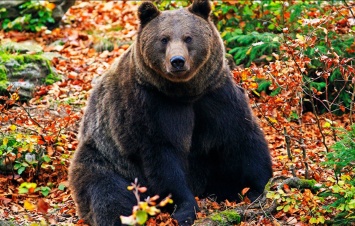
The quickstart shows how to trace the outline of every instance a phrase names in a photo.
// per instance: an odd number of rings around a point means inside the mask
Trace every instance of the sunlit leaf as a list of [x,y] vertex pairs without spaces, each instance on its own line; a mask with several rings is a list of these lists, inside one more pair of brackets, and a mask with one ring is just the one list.
[[136,215],[136,219],[137,223],[142,225],[147,221],[148,217],[148,216],[147,212],[143,211],[137,211]]
[[6,137],[4,138],[3,139],[3,145],[6,146],[7,146],[8,140],[8,138]]
[[285,205],[283,209],[284,212],[288,212],[290,209],[290,205]]
[[9,129],[13,131],[16,130],[17,126],[15,125],[11,125],[10,124]]
[[127,186],[127,190],[131,190],[130,191],[134,189],[136,187],[132,186]]
[[64,191],[66,186],[63,184],[59,184],[58,189],[62,191]]
[[314,224],[318,223],[317,222],[317,219],[315,217],[311,217],[309,221],[309,223]]
[[42,157],[45,162],[49,163],[51,160],[51,158],[47,155],[45,155]]
[[36,209],[36,205],[32,204],[30,201],[26,200],[24,200],[24,208],[27,210],[32,211]]

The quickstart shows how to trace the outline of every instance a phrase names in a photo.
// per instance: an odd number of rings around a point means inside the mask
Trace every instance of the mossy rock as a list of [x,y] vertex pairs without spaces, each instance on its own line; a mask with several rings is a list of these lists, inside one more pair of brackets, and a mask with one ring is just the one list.
[[1,47],[0,50],[0,93],[3,94],[7,93],[7,86],[12,85],[13,90],[19,89],[19,94],[21,99],[26,100],[31,98],[34,91],[37,86],[53,84],[55,82],[61,80],[61,78],[50,65],[50,61],[43,57],[41,53],[31,54],[22,54],[18,52],[10,52]]

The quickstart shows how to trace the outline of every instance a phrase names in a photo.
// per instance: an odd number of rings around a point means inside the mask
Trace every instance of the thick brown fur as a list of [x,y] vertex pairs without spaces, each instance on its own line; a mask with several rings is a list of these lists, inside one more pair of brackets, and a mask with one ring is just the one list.
[[208,0],[196,0],[190,8],[160,12],[152,3],[143,3],[138,11],[141,25],[136,42],[114,64],[92,91],[80,130],[79,145],[70,167],[69,180],[73,197],[77,205],[79,216],[91,225],[121,225],[119,215],[131,215],[133,205],[137,204],[133,193],[126,188],[137,177],[140,184],[148,188],[148,195],[159,195],[163,197],[171,193],[176,207],[172,217],[177,219],[180,225],[192,225],[198,207],[194,197],[198,196],[215,195],[218,200],[238,200],[238,194],[244,187],[249,187],[248,197],[253,200],[262,193],[265,185],[272,175],[271,160],[264,136],[253,117],[243,90],[234,83],[224,57],[224,49],[222,41],[213,23],[209,20],[210,4]]

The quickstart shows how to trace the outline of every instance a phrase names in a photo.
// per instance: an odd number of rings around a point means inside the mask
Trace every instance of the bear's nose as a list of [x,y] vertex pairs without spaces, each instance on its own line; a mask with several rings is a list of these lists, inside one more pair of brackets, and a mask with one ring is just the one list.
[[170,60],[170,62],[173,67],[173,68],[178,69],[178,70],[183,68],[185,63],[185,58],[181,56],[173,56]]

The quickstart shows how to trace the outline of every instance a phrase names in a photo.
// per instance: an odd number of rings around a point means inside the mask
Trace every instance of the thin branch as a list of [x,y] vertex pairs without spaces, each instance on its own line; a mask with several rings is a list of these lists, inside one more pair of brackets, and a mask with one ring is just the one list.
[[343,1],[346,6],[346,8],[347,6],[349,10],[353,17],[354,19],[355,17],[355,16],[351,8],[348,4],[346,0],[343,0]]
[[[318,114],[317,114],[315,105],[313,95],[310,95],[312,109],[313,113],[315,116],[317,124],[317,126],[322,137],[322,142],[325,148],[327,153],[329,152],[329,149],[326,143],[326,138],[320,123],[320,120]],[[308,88],[311,90],[311,87]]]

